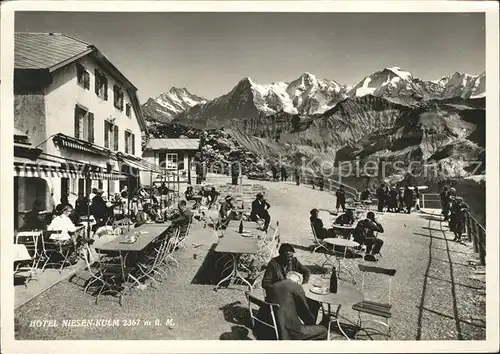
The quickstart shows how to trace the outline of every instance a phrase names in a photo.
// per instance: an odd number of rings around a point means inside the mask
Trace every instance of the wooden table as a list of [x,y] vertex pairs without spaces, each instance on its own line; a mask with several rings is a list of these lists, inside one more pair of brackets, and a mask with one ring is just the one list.
[[[364,300],[364,294],[353,285],[345,282],[338,282],[337,293],[316,294],[311,291],[312,288],[318,285],[321,287],[329,287],[329,279],[312,276],[309,283],[303,285],[304,290],[307,298],[317,301],[323,304],[327,305],[327,311],[322,305],[323,316],[327,316],[329,318],[329,322],[334,319],[339,329],[346,339],[350,340],[350,339],[343,329],[339,320],[341,316],[339,314],[342,306],[348,307]],[[331,307],[336,305],[337,307],[336,311],[332,313]]]
[[[322,266],[324,267],[330,260],[334,256],[336,260],[338,267],[338,274],[340,275],[342,267],[350,274],[354,283],[356,283],[354,277],[353,272],[346,266],[345,262],[345,258],[347,253],[347,249],[353,247],[357,247],[360,245],[357,242],[341,238],[326,238],[322,241],[333,246],[333,253],[329,255],[325,261]],[[340,256],[335,250],[335,246],[340,247],[344,247],[343,253],[342,251]]]
[[[130,253],[136,253],[142,251],[157,238],[165,232],[172,225],[170,221],[163,223],[147,223],[135,228],[132,228],[129,232],[114,239],[101,246],[95,248],[104,252],[119,252],[122,274],[124,281],[126,280],[125,270],[126,266],[127,258]],[[132,243],[125,243],[130,236],[137,233],[140,233],[136,241]],[[131,276],[137,284],[141,285],[138,280]]]
[[259,252],[258,241],[255,237],[245,237],[236,231],[231,229],[226,229],[223,236],[219,240],[218,244],[215,249],[215,252],[230,254],[232,258],[232,269],[230,274],[219,281],[214,289],[216,291],[219,289],[222,283],[228,280],[234,280],[239,279],[249,286],[250,290],[252,289],[252,285],[239,273],[239,259],[242,254],[255,254]]

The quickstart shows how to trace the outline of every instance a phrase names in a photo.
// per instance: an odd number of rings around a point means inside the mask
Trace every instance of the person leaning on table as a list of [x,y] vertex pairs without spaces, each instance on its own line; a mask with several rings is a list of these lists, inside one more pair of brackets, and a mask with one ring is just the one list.
[[[288,272],[286,279],[280,280],[268,288],[266,292],[266,302],[273,303],[280,305],[275,315],[279,333],[282,340],[323,340],[327,339],[327,327],[320,325],[316,325],[316,318],[309,307],[305,292],[301,284],[303,279],[300,274],[295,272]],[[272,339],[262,326],[256,326],[256,333],[259,338],[266,339]],[[262,319],[268,319],[270,315],[268,308],[261,308],[257,316]]]

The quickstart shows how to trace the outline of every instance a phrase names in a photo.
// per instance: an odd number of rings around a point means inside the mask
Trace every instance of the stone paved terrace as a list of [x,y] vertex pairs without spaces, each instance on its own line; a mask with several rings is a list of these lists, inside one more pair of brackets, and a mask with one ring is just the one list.
[[[15,315],[19,320],[18,339],[218,339],[254,339],[245,314],[246,303],[243,286],[213,292],[213,257],[210,249],[217,240],[214,232],[198,223],[193,226],[187,249],[177,252],[181,269],[172,270],[169,277],[156,288],[148,287],[143,290],[136,290],[124,300],[123,308],[115,302],[102,300],[96,305],[92,295],[85,295],[77,285],[65,279],[15,310]],[[397,269],[392,288],[393,317],[391,322],[394,340],[485,340],[485,283],[484,268],[476,267],[469,262],[475,258],[469,245],[452,242],[453,237],[439,217],[431,210],[427,213],[397,214],[385,213],[381,218],[386,232],[381,236],[385,243],[379,265]],[[327,192],[314,191],[308,186],[296,186],[291,182],[276,182],[244,181],[244,184],[258,184],[266,189],[266,197],[271,204],[272,224],[279,220],[282,240],[296,245],[296,256],[316,274],[324,271],[318,266],[325,258],[320,254],[312,254],[309,249],[312,239],[309,223],[309,210],[315,208],[334,209],[335,197]],[[130,319],[167,321],[172,318],[176,326],[82,327],[33,328],[28,325],[34,319],[54,319],[61,323],[63,319]],[[357,317],[351,309],[345,309],[344,315],[354,321]],[[207,183],[226,183],[226,180],[218,178]],[[352,266],[364,261],[358,259],[350,259]],[[325,222],[330,214],[323,212],[321,216]],[[254,192],[261,187],[244,187]],[[359,270],[355,275],[360,286]],[[334,339],[342,339],[337,334]]]

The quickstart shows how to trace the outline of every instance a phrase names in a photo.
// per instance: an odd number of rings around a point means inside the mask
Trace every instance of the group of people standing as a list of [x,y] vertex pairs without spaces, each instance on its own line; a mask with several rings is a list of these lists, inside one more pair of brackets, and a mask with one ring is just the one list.
[[[377,208],[379,212],[387,211],[388,212],[405,212],[410,214],[413,208],[418,211],[420,208],[420,200],[421,194],[417,186],[411,187],[407,185],[398,189],[394,186],[390,187],[383,183],[375,190],[375,197],[377,200]],[[371,192],[367,187],[361,194],[361,200],[371,200]]]
[[462,235],[465,231],[465,229],[467,218],[467,213],[470,209],[467,203],[465,203],[462,197],[457,197],[456,193],[456,189],[452,187],[444,186],[441,191],[440,195],[442,207],[442,213],[444,217],[444,221],[448,221],[450,230],[454,233],[455,237],[454,237],[453,241],[460,242]]

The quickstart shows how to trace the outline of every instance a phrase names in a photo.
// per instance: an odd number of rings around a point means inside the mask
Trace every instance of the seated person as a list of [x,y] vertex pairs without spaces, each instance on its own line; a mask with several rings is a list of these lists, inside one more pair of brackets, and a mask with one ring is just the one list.
[[32,210],[27,213],[24,218],[24,224],[20,230],[42,230],[45,228],[44,217],[39,213],[43,210],[42,204],[40,200],[36,199],[33,203]]
[[370,201],[371,203],[371,193],[369,189],[367,188],[361,193],[360,198],[360,200],[363,201]]
[[136,220],[135,227],[137,227],[149,222],[150,222],[150,218],[148,214],[148,209],[149,205],[144,203],[144,207],[141,203],[137,205],[138,210],[135,217]]
[[268,264],[265,271],[262,282],[262,288],[266,290],[278,281],[286,279],[287,273],[293,271],[302,274],[304,283],[308,283],[310,276],[310,271],[304,266],[300,262],[294,255],[295,250],[291,244],[283,243],[279,249],[279,255],[271,260]]
[[365,260],[370,261],[377,261],[375,255],[379,253],[383,244],[383,241],[375,237],[375,232],[383,233],[384,231],[382,225],[375,220],[375,214],[372,212],[368,212],[366,219],[359,221],[354,231],[354,241],[358,242],[361,246],[363,243],[366,247],[366,251]]
[[[321,325],[316,325],[316,319],[309,307],[305,292],[301,284],[300,276],[292,274],[286,279],[280,280],[267,289],[266,294],[266,302],[278,304],[279,306],[276,316],[276,320],[281,340],[325,340],[327,337],[327,329]],[[256,326],[256,334],[259,339],[275,339],[272,337],[268,336],[266,332],[261,330],[262,326]],[[262,319],[269,323],[268,319],[270,314],[267,308],[260,308],[258,316]]]
[[193,216],[193,212],[187,208],[187,204],[185,200],[181,200],[178,204],[178,213],[171,219],[172,227],[179,227],[181,236],[186,236],[185,233],[189,224],[192,220]]
[[337,217],[337,218],[334,222],[334,224],[341,225],[352,225],[354,222],[354,214],[352,210],[353,209],[347,209],[347,211],[343,214]]
[[227,227],[228,224],[230,220],[236,220],[236,215],[238,214],[234,211],[234,207],[232,203],[232,197],[230,196],[226,196],[223,203],[222,202],[219,211],[219,216],[221,220],[221,227],[223,228]]
[[[343,226],[352,225],[354,222],[354,214],[352,210],[353,209],[347,209],[347,211],[343,214],[337,217],[335,221],[334,220],[334,224]],[[347,230],[337,230],[333,229],[335,234],[339,234],[343,236],[348,237],[350,236],[351,231]]]
[[72,238],[71,235],[75,233],[77,230],[76,226],[73,223],[70,218],[73,208],[69,205],[67,205],[62,208],[61,214],[56,216],[51,222],[47,228],[48,231],[60,231],[60,233],[55,233],[48,237],[52,240],[55,240],[59,242],[64,250],[70,249],[71,253],[70,262],[73,264],[77,262],[78,258],[75,252],[75,242]]
[[265,200],[262,193],[258,193],[255,200],[252,203],[250,218],[252,221],[256,221],[260,218],[264,220],[263,232],[264,230],[266,233],[271,219],[268,210],[270,208],[270,204]]
[[318,217],[319,210],[317,209],[312,209],[310,212],[310,220],[312,228],[313,228],[318,239],[322,239],[335,237],[335,233],[333,229],[326,229],[323,224],[322,220]]

